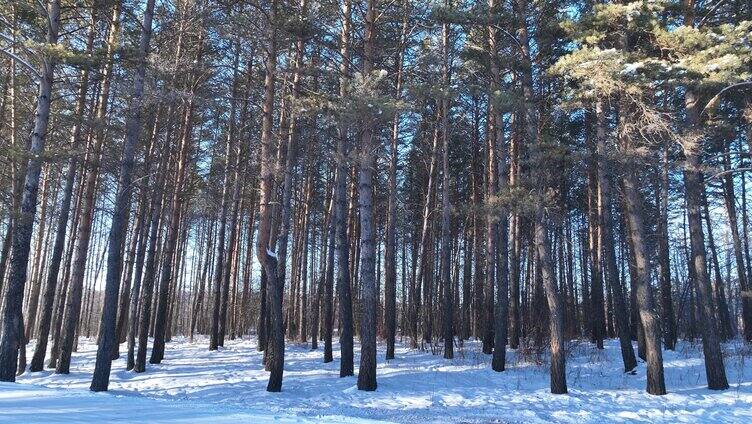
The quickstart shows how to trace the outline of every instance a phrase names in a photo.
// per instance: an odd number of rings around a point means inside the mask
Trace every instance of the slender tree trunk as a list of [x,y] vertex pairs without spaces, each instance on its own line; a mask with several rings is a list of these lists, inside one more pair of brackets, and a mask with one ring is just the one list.
[[[377,388],[376,375],[376,320],[378,300],[377,296],[375,258],[375,229],[373,205],[373,180],[375,173],[375,145],[374,141],[375,123],[373,116],[366,115],[362,118],[361,141],[359,152],[358,198],[360,217],[361,275],[362,292],[361,297],[361,331],[360,335],[361,347],[361,355],[357,386],[359,390],[372,391]],[[373,63],[376,53],[374,45],[376,13],[375,9],[377,0],[367,0],[366,5],[363,62],[362,68],[365,78],[373,78]]]
[[[337,150],[337,169],[335,183],[335,211],[334,216],[337,241],[335,251],[338,271],[337,278],[337,286],[339,301],[340,341],[341,356],[340,363],[340,377],[346,377],[354,374],[353,317],[352,309],[349,240],[348,233],[347,210],[348,144],[348,132],[344,123],[340,122],[338,127]],[[340,68],[340,97],[346,96],[349,82],[351,7],[351,0],[344,0],[342,7],[342,25],[340,41],[340,54],[342,58]]]
[[116,327],[119,286],[123,263],[122,253],[129,216],[131,196],[132,171],[134,164],[135,149],[138,141],[141,122],[141,113],[146,61],[151,37],[152,19],[155,0],[148,0],[143,18],[141,39],[138,53],[139,61],[134,87],[133,96],[129,105],[128,118],[126,125],[126,137],[124,145],[120,170],[120,178],[108,243],[107,269],[104,299],[100,329],[101,339],[98,346],[96,361],[91,387],[91,391],[106,391],[108,387],[111,367],[111,355],[118,341],[115,333]]
[[[589,302],[591,339],[596,345],[598,349],[603,349],[603,341],[605,330],[605,322],[603,292],[603,282],[601,274],[600,257],[600,250],[598,234],[600,225],[597,206],[598,188],[597,171],[596,146],[591,146],[592,155],[589,159],[587,175],[588,179],[588,250],[590,262],[590,279]],[[595,144],[595,136],[588,134],[587,138],[590,143]]]
[[66,304],[63,328],[63,336],[60,348],[60,355],[56,369],[56,373],[68,374],[69,370],[72,350],[76,341],[76,326],[79,320],[81,309],[81,299],[87,261],[96,201],[97,182],[105,134],[103,124],[106,119],[113,69],[113,58],[118,45],[120,22],[121,4],[118,2],[113,5],[112,15],[107,42],[106,60],[102,80],[97,108],[96,117],[100,124],[99,128],[94,130],[92,148],[87,153],[90,169],[86,179],[83,195],[81,226],[78,233],[75,256]]
[[650,281],[651,271],[648,257],[642,213],[643,209],[638,193],[636,177],[633,169],[626,170],[623,180],[624,202],[625,200],[630,244],[635,264],[635,271],[637,282],[637,302],[639,310],[640,321],[644,334],[645,350],[647,365],[647,394],[660,395],[666,394],[660,338],[659,316],[655,313],[652,289]]
[[[223,347],[225,336],[228,332],[229,323],[227,314],[230,295],[230,279],[234,274],[232,266],[234,258],[237,252],[238,230],[238,219],[240,204],[241,185],[240,178],[240,168],[243,158],[240,150],[236,148],[235,157],[235,161],[233,165],[234,180],[233,184],[232,207],[229,224],[230,226],[230,237],[229,235],[227,258],[224,265],[223,280],[223,286],[221,292],[221,308],[219,312],[219,325],[217,337],[217,344]],[[235,115],[233,112],[231,116]]]
[[[384,323],[387,346],[385,360],[394,359],[394,348],[397,322],[396,317],[396,240],[397,214],[397,170],[400,123],[400,113],[395,113],[392,123],[388,177],[388,191],[387,222],[385,246],[385,304]],[[396,99],[400,99],[402,90],[404,53],[408,28],[409,6],[407,1],[403,1],[402,8],[403,19],[399,45],[396,60],[396,71],[395,94]]]
[[535,243],[538,257],[541,263],[542,278],[549,310],[550,349],[551,353],[550,376],[551,394],[562,394],[567,393],[566,374],[565,368],[563,304],[557,288],[553,266],[550,258],[545,228],[543,224],[542,207],[538,206],[534,233]]
[[[73,195],[76,171],[78,164],[77,158],[74,154],[69,160],[64,185],[62,202],[59,215],[54,245],[45,287],[42,298],[42,306],[37,341],[30,367],[30,372],[37,372],[43,370],[51,324],[59,273],[61,265]],[[74,149],[80,144],[82,122],[88,89],[89,77],[89,68],[85,67],[81,70],[79,87],[74,115],[76,120],[72,129],[71,144]],[[95,14],[93,10],[87,37],[86,51],[87,57],[92,54],[94,40]]]
[[721,340],[725,341],[733,337],[733,330],[724,288],[712,226],[710,216],[707,195],[707,191],[703,189],[703,205],[705,222],[707,227],[708,242],[707,243],[710,254],[712,268],[715,274],[715,279],[711,278],[711,274],[709,271],[708,276],[711,280],[714,303],[717,307],[716,314],[720,328],[719,329]]
[[257,257],[264,270],[267,282],[268,330],[268,344],[265,351],[267,368],[271,371],[267,391],[272,392],[281,392],[284,360],[284,338],[282,304],[282,292],[284,288],[277,275],[277,254],[270,250],[271,222],[271,202],[273,195],[274,170],[272,149],[273,113],[277,59],[277,30],[276,25],[278,0],[272,0],[268,24],[269,28],[269,43],[265,65],[265,74],[262,127],[261,137],[260,180],[259,223],[257,249]]
[[[534,247],[537,253],[542,282],[548,307],[548,312],[551,359],[550,370],[550,386],[552,394],[562,394],[567,393],[564,344],[564,308],[561,296],[558,289],[553,265],[550,254],[550,243],[548,239],[546,218],[544,214],[544,195],[546,188],[545,177],[540,170],[537,185],[537,194],[533,232]],[[542,142],[538,133],[537,111],[534,100],[532,66],[529,50],[529,41],[525,24],[526,20],[527,4],[526,0],[517,0],[518,11],[522,19],[519,32],[520,40],[523,50],[522,58],[523,62],[522,83],[523,93],[526,103],[525,114],[525,134],[530,143],[534,143],[535,148],[540,150]]]
[[606,114],[604,102],[598,101],[595,106],[596,128],[596,144],[598,188],[599,232],[599,246],[602,250],[604,269],[604,276],[607,281],[607,286],[612,288],[615,323],[618,329],[624,372],[629,372],[638,367],[631,341],[631,336],[629,328],[628,312],[621,283],[618,276],[614,244],[615,236],[613,229],[613,220],[611,210],[611,186],[610,177],[607,173],[609,166],[607,161],[608,153],[606,149]]
[[[744,295],[749,289],[749,283],[744,261],[744,249],[737,225],[738,221],[736,209],[736,200],[733,177],[730,168],[729,149],[725,148],[723,162],[726,173],[722,178],[723,196],[728,219],[728,226],[731,232],[734,256],[736,264],[739,287],[743,294],[741,297],[743,331],[745,340],[752,341],[752,297]],[[729,328],[728,315],[728,311],[724,297],[723,302],[716,305],[719,310],[720,323],[723,329],[721,333],[726,334]],[[708,221],[709,240],[710,239],[712,230]],[[718,281],[717,285],[719,283],[722,289],[722,282]],[[717,280],[720,280],[720,275],[717,275]],[[707,208],[707,201],[704,206]]]
[[142,197],[142,201],[141,216],[142,224],[140,229],[134,274],[134,283],[131,291],[127,315],[128,322],[127,327],[127,334],[126,339],[127,341],[126,370],[132,370],[135,364],[134,354],[136,333],[138,325],[138,321],[139,301],[141,297],[141,287],[143,279],[143,271],[147,248],[151,218],[151,210],[149,206],[150,202],[146,187],[142,187],[143,192]]
[[[508,336],[509,304],[509,280],[508,217],[506,208],[502,208],[497,226],[498,232],[498,252],[493,254],[498,255],[496,299],[496,305],[494,313],[494,334],[492,366],[493,371],[501,372],[505,370],[507,340]],[[489,108],[491,124],[489,128],[491,133],[490,142],[494,143],[493,149],[489,143],[489,152],[495,152],[495,154],[489,153],[489,160],[493,155],[495,160],[488,165],[496,169],[498,188],[501,195],[505,195],[508,187],[507,155],[504,147],[503,130],[504,125],[501,111],[495,105]],[[501,84],[501,78],[497,54],[497,44],[498,30],[490,25],[488,34],[491,72],[491,95],[495,96]],[[489,0],[489,9],[493,15],[498,13],[498,4],[496,0]],[[526,36],[526,28],[522,24],[521,29]],[[489,186],[493,183],[489,177]],[[489,221],[489,231],[492,226]],[[489,273],[493,271],[489,268]],[[489,301],[493,301],[493,297]]]
[[322,293],[325,298],[323,311],[324,329],[324,363],[333,362],[332,346],[333,320],[334,322],[333,310],[334,268],[336,235],[335,208],[335,196],[333,192],[329,205],[327,235],[324,250],[326,259],[321,261],[321,268],[324,269],[325,275],[319,278],[323,278],[324,285],[319,284],[319,287],[314,295],[314,299],[312,310],[312,318],[311,335],[313,340],[312,347],[317,339],[320,304]]
[[191,149],[193,142],[193,133],[196,93],[203,78],[198,70],[203,59],[206,32],[201,24],[198,29],[197,49],[194,61],[196,68],[191,73],[188,90],[189,96],[184,108],[175,175],[174,186],[171,203],[171,211],[168,219],[167,239],[164,246],[163,261],[159,282],[159,295],[157,299],[154,329],[154,339],[152,351],[149,362],[153,364],[160,364],[164,356],[166,329],[168,322],[168,302],[171,283],[173,279],[173,264],[176,247],[180,233],[180,224],[183,211],[184,189]]
[[[14,220],[10,275],[5,294],[5,307],[2,318],[2,334],[0,338],[0,381],[15,381],[18,357],[18,351],[23,340],[22,328],[21,324],[23,320],[21,310],[25,285],[27,277],[27,265],[36,208],[38,189],[49,118],[56,61],[55,56],[43,57],[40,73],[41,77],[29,152],[30,157],[26,169],[18,219]],[[60,18],[60,0],[50,0],[47,10],[47,20],[48,24],[46,42],[51,47],[57,44]]]
[[[138,316],[138,347],[133,368],[136,373],[145,371],[146,356],[152,305],[154,283],[158,258],[157,246],[161,221],[161,216],[166,200],[165,194],[167,181],[166,177],[169,160],[169,145],[165,144],[158,173],[156,183],[152,191],[150,216],[148,225],[149,229],[144,242],[148,242],[140,300]],[[135,338],[131,342],[129,348],[129,357],[133,356],[132,351],[135,345]]]
[[663,314],[662,321],[664,344],[667,350],[674,350],[677,338],[676,322],[672,299],[671,276],[669,250],[668,219],[668,187],[669,183],[668,164],[668,146],[663,148],[663,163],[661,173],[658,226],[659,244],[658,256],[660,269],[660,283],[661,305]]
[[230,106],[230,116],[224,158],[224,172],[218,234],[216,249],[216,265],[214,270],[212,314],[209,351],[218,350],[220,335],[220,327],[222,300],[226,295],[222,289],[225,281],[226,263],[230,263],[230,255],[225,255],[228,246],[226,242],[227,215],[230,208],[230,193],[234,160],[235,118],[236,99],[238,80],[238,67],[240,51],[240,41],[236,39],[234,45],[233,85]]
[[[454,355],[453,351],[454,333],[452,284],[451,273],[451,229],[450,214],[451,208],[450,189],[448,117],[449,99],[445,96],[441,97],[441,111],[442,161],[443,174],[442,189],[441,251],[440,273],[443,287],[443,317],[442,321],[444,344],[444,359],[453,359]],[[442,26],[442,43],[443,59],[442,84],[447,92],[449,87],[449,24],[445,22]],[[445,0],[445,6],[449,5],[449,0]]]
[[[56,198],[55,194],[50,195],[49,190],[49,182],[51,178],[52,168],[47,166],[44,176],[42,186],[39,225],[37,232],[37,237],[34,256],[34,267],[32,268],[31,283],[26,311],[27,317],[25,321],[25,336],[22,344],[24,347],[33,336],[41,288],[41,274],[40,270],[44,265],[44,261],[42,258],[42,247],[45,243],[44,242],[47,219],[47,205],[49,197]],[[25,370],[25,362],[22,369],[19,365],[20,370]]]
[[[695,292],[699,306],[698,308],[700,329],[703,336],[703,348],[705,360],[705,368],[709,389],[723,390],[728,388],[716,322],[711,288],[707,273],[705,245],[701,219],[702,190],[702,181],[699,160],[699,145],[685,146],[686,168],[684,172],[684,177],[688,215],[692,263],[694,274]],[[693,91],[689,90],[685,93],[687,118],[689,129],[695,129],[698,121],[696,106],[698,100]]]
[[[713,390],[724,390],[729,387],[726,376],[715,317],[711,288],[707,273],[705,245],[701,219],[702,189],[703,191],[702,172],[700,168],[701,140],[688,140],[684,147],[685,161],[684,180],[691,251],[691,262],[694,273],[695,292],[698,304],[697,310],[703,339],[703,347],[706,375],[709,388]],[[691,137],[696,137],[699,130],[700,120],[698,108],[699,97],[692,87],[686,87],[684,103],[686,127]],[[684,25],[694,27],[694,0],[685,0],[685,8]]]

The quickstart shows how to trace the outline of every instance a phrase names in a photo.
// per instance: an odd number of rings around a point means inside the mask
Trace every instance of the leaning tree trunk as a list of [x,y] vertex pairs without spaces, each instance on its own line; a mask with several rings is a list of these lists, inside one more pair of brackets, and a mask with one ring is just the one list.
[[[163,168],[158,177],[158,181],[153,190],[151,211],[149,227],[148,245],[141,292],[140,308],[138,315],[138,345],[133,370],[138,373],[145,371],[146,357],[149,332],[155,275],[158,258],[157,246],[160,224],[160,218],[166,198],[163,194],[166,189],[167,179],[165,178],[167,161],[170,153],[166,150],[163,154]],[[131,352],[135,345],[135,340],[129,345],[129,356],[133,356]]]
[[[744,261],[744,249],[737,224],[736,199],[734,189],[733,175],[731,171],[728,148],[726,148],[723,156],[724,170],[725,174],[722,178],[722,182],[724,202],[728,218],[728,226],[730,230],[732,238],[734,257],[736,263],[739,286],[743,294],[741,298],[743,331],[745,340],[752,341],[752,297],[745,295],[749,288],[749,277],[746,273]],[[724,300],[724,305],[717,305],[720,310],[721,317],[726,316],[728,313]],[[727,329],[727,321],[722,319],[721,322]]]
[[[78,235],[75,254],[69,286],[69,292],[66,302],[60,353],[56,373],[68,374],[72,351],[75,343],[76,329],[79,320],[81,309],[81,300],[92,227],[94,217],[96,198],[96,188],[105,134],[103,125],[100,125],[93,136],[91,151],[87,152],[91,168],[88,173],[83,194],[81,224]],[[113,68],[114,53],[117,47],[120,25],[121,4],[116,2],[113,8],[107,43],[107,53],[97,109],[96,116],[97,121],[102,123],[106,118]]]
[[[646,390],[649,394],[662,395],[666,393],[664,379],[661,345],[660,321],[654,309],[654,302],[650,280],[651,274],[645,239],[645,229],[642,218],[643,208],[638,192],[635,169],[636,163],[629,163],[622,176],[625,208],[624,214],[630,242],[630,273],[632,277],[634,298],[639,314],[639,319],[633,319],[638,335],[638,355],[647,361],[647,385]],[[630,133],[628,134],[626,128],[633,112],[630,104],[622,96],[619,106],[619,122],[616,130],[620,136],[622,153],[629,157],[635,157]],[[601,244],[611,242],[612,237],[601,230]],[[624,34],[622,42],[623,47],[629,48],[629,36]],[[601,124],[603,117],[597,116],[600,125],[605,127],[605,123]],[[600,225],[609,225],[602,220]],[[627,364],[623,349],[626,369]],[[631,350],[631,339],[628,346]],[[599,186],[601,182],[599,174]],[[606,261],[611,259],[607,256]],[[623,324],[620,329],[625,328]]]
[[205,30],[201,25],[198,29],[197,50],[193,63],[195,67],[191,74],[191,80],[188,87],[189,97],[184,107],[179,148],[177,158],[173,193],[171,203],[171,212],[167,222],[167,239],[164,245],[163,262],[159,279],[159,296],[156,303],[156,311],[154,322],[154,339],[152,351],[149,362],[153,364],[160,364],[164,356],[166,328],[168,324],[168,302],[173,270],[173,261],[180,232],[180,223],[183,212],[183,199],[192,143],[196,94],[203,77],[199,72],[204,53]]
[[[55,296],[65,243],[75,182],[76,169],[79,162],[74,154],[69,161],[64,184],[62,203],[60,209],[56,234],[45,287],[42,298],[42,306],[36,346],[29,371],[36,372],[44,370],[44,363],[51,326],[52,314],[55,300]],[[72,129],[71,144],[74,149],[80,144],[82,123],[89,83],[89,67],[85,67],[81,70],[79,87],[74,115],[76,121]],[[95,31],[95,14],[93,10],[87,37],[86,52],[87,56],[92,55]]]
[[[717,328],[711,288],[707,273],[705,245],[701,219],[701,212],[703,184],[700,166],[701,142],[701,137],[699,133],[700,115],[698,109],[699,96],[692,87],[686,87],[684,103],[685,109],[685,122],[689,137],[684,147],[685,161],[684,179],[686,199],[688,224],[690,235],[690,252],[691,258],[690,265],[694,273],[695,293],[698,305],[697,309],[703,340],[703,347],[706,375],[709,388],[715,390],[723,390],[729,387],[726,376]],[[695,14],[694,9],[695,5],[693,0],[685,0],[684,7],[684,25],[694,27]]]
[[[15,381],[19,349],[23,339],[22,328],[22,305],[25,285],[27,277],[27,268],[37,200],[39,182],[49,119],[56,60],[55,56],[42,58],[41,74],[33,130],[31,136],[30,159],[26,168],[19,216],[14,222],[10,274],[5,296],[5,307],[2,317],[2,335],[0,339],[0,381]],[[46,42],[51,47],[57,44],[60,19],[60,0],[51,0],[47,10],[47,20],[48,24]]]
[[659,318],[654,309],[654,303],[652,289],[650,281],[651,273],[642,214],[643,210],[639,196],[636,176],[633,170],[626,170],[623,178],[624,198],[625,202],[630,244],[635,265],[635,271],[637,283],[637,303],[639,310],[640,321],[644,332],[645,348],[647,367],[647,386],[646,390],[649,394],[658,395],[666,394],[660,338],[661,336]]
[[95,391],[106,391],[108,387],[111,367],[112,352],[118,341],[115,333],[117,314],[119,286],[123,263],[122,254],[126,230],[128,225],[132,187],[132,172],[134,164],[135,149],[139,138],[146,60],[148,54],[152,30],[152,22],[155,0],[148,0],[143,18],[142,31],[138,54],[139,61],[134,84],[134,90],[129,107],[126,125],[126,136],[123,150],[119,184],[109,236],[104,298],[100,329],[101,338],[99,342],[94,372],[90,390]]
[[706,189],[703,192],[703,203],[705,223],[708,230],[707,234],[708,238],[707,243],[710,252],[712,267],[715,273],[715,279],[710,281],[713,289],[713,295],[715,303],[717,307],[717,315],[719,326],[719,334],[722,341],[732,338],[734,334],[725,293],[717,251],[714,238],[713,229],[711,222]]
[[537,208],[534,232],[534,242],[540,264],[545,292],[549,310],[550,349],[551,353],[550,374],[550,388],[552,394],[562,394],[567,393],[564,344],[564,312],[562,300],[556,284],[554,271],[550,256],[546,231],[543,221],[542,205],[538,205]]
[[[702,189],[702,180],[699,155],[701,147],[696,140],[685,145],[685,166],[684,175],[687,209],[688,223],[690,235],[691,265],[694,270],[695,293],[698,305],[697,309],[700,327],[703,338],[703,347],[707,380],[709,389],[722,390],[729,388],[726,376],[718,333],[711,288],[707,273],[705,244],[701,221]],[[690,131],[696,130],[699,122],[697,107],[698,96],[689,88],[685,94],[685,106],[687,123]]]
[[620,343],[624,372],[630,372],[638,366],[631,340],[628,317],[628,313],[625,301],[621,282],[619,282],[614,244],[613,220],[611,210],[611,186],[610,177],[607,173],[608,166],[607,159],[608,153],[606,149],[606,113],[603,101],[598,101],[595,106],[598,192],[599,230],[599,245],[603,259],[604,269],[604,277],[608,282],[606,287],[611,287],[612,291],[615,319],[618,330],[618,335]]
[[[556,277],[550,254],[550,243],[547,232],[547,218],[544,214],[544,207],[546,184],[544,170],[538,170],[537,191],[533,229],[533,245],[537,253],[538,265],[540,269],[543,287],[548,305],[551,360],[550,367],[550,388],[552,394],[562,394],[567,393],[564,344],[564,305],[556,283]],[[533,93],[533,83],[532,66],[529,49],[529,41],[526,30],[525,19],[527,0],[517,0],[517,7],[522,19],[521,28],[521,40],[524,69],[522,81],[523,94],[526,101],[525,116],[525,132],[529,142],[534,144],[539,156],[542,149],[542,142],[538,133],[538,118]]]

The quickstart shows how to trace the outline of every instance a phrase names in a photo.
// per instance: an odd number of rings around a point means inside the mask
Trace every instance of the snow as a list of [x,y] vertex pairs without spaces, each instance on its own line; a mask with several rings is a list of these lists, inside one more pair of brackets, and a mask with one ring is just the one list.
[[[623,374],[618,343],[610,339],[602,352],[585,342],[571,342],[567,366],[568,395],[550,395],[546,358],[508,352],[508,370],[497,374],[490,369],[490,356],[482,354],[477,342],[470,342],[455,351],[455,360],[446,360],[427,351],[411,350],[398,342],[395,360],[384,361],[384,347],[379,345],[378,388],[375,392],[357,391],[355,377],[339,378],[338,346],[335,339],[334,362],[323,364],[323,350],[311,351],[302,344],[287,344],[282,393],[266,393],[267,376],[254,340],[228,340],[219,352],[209,352],[205,338],[192,343],[180,337],[168,344],[162,365],[148,365],[146,374],[124,371],[124,357],[114,362],[109,394],[88,392],[96,351],[93,341],[82,339],[74,356],[70,375],[55,375],[51,370],[19,376],[19,384],[0,384],[0,422],[57,422],[77,412],[76,421],[102,422],[130,418],[135,410],[141,422],[221,422],[225,421],[360,422],[371,420],[398,422],[506,422],[544,423],[656,422],[752,423],[752,369],[749,346],[739,342],[724,345],[726,367],[731,389],[719,392],[706,389],[700,344],[680,343],[676,352],[664,351],[667,395],[659,397],[645,394],[645,366],[641,362],[635,375]],[[356,343],[356,373],[359,349]]]
[[270,414],[264,411],[236,410],[218,405],[202,404],[180,401],[171,401],[130,396],[114,392],[108,393],[94,393],[82,390],[53,389],[27,384],[0,383],[0,422],[47,423],[78,422],[78,423],[131,422],[137,419],[142,422],[183,423],[226,423],[249,422],[262,423],[281,422],[293,423],[314,422],[314,420]]
[[644,67],[644,63],[642,62],[636,62],[634,63],[629,63],[625,64],[621,72],[622,75],[632,75],[636,74],[638,70]]

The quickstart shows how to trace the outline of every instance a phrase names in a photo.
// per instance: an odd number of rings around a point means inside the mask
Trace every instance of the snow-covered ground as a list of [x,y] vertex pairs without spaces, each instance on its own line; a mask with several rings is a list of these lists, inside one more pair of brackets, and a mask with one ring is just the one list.
[[198,339],[193,344],[182,338],[167,344],[166,358],[161,365],[148,367],[146,373],[140,374],[124,371],[124,358],[114,362],[109,394],[88,392],[96,351],[93,341],[82,340],[72,363],[70,375],[56,375],[49,371],[22,375],[18,380],[21,384],[0,384],[0,422],[114,421],[167,422],[254,422],[277,421],[300,422],[358,422],[368,420],[400,422],[577,422],[723,422],[752,423],[752,350],[739,342],[724,345],[726,367],[731,389],[721,392],[707,391],[700,346],[681,342],[676,352],[663,352],[669,395],[658,397],[645,394],[645,367],[641,363],[635,375],[623,374],[618,343],[609,340],[604,351],[598,351],[588,343],[571,343],[567,365],[568,395],[549,394],[547,363],[508,352],[508,370],[497,374],[490,369],[490,357],[480,353],[478,343],[468,343],[450,360],[398,345],[397,359],[385,362],[383,346],[379,346],[378,391],[368,393],[356,390],[356,377],[339,378],[338,347],[335,343],[335,362],[322,363],[322,350],[311,351],[304,345],[287,344],[282,393],[265,392],[268,375],[263,369],[255,340],[226,341],[225,349],[209,353],[207,339]]

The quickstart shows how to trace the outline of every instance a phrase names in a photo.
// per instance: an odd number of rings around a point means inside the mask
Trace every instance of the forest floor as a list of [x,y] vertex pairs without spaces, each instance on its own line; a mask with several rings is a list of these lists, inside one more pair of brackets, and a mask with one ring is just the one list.
[[[256,351],[256,340],[226,340],[224,349],[209,353],[205,337],[189,343],[187,339],[175,338],[168,346],[162,365],[149,365],[143,375],[125,371],[124,357],[114,361],[109,394],[88,392],[96,351],[95,341],[82,339],[68,375],[56,375],[50,370],[18,377],[19,384],[0,383],[0,422],[134,422],[327,422],[351,423],[372,420],[399,422],[492,422],[511,423],[566,422],[570,423],[627,422],[719,422],[752,423],[752,349],[740,341],[724,344],[725,363],[731,389],[720,392],[706,390],[701,345],[681,341],[675,352],[664,351],[667,395],[658,397],[645,394],[645,365],[641,362],[635,374],[623,374],[618,342],[610,339],[602,352],[587,343],[570,342],[567,363],[568,395],[550,395],[546,358],[533,354],[522,355],[510,350],[507,355],[508,370],[499,374],[490,369],[490,356],[481,353],[479,343],[471,342],[456,350],[454,361],[398,343],[395,360],[384,361],[384,345],[379,345],[378,390],[370,393],[356,390],[356,377],[338,378],[339,352],[335,342],[333,363],[322,364],[322,344],[316,352],[301,344],[287,343],[282,393],[265,392],[268,376],[261,364],[261,353]],[[357,343],[355,370],[358,366]]]

